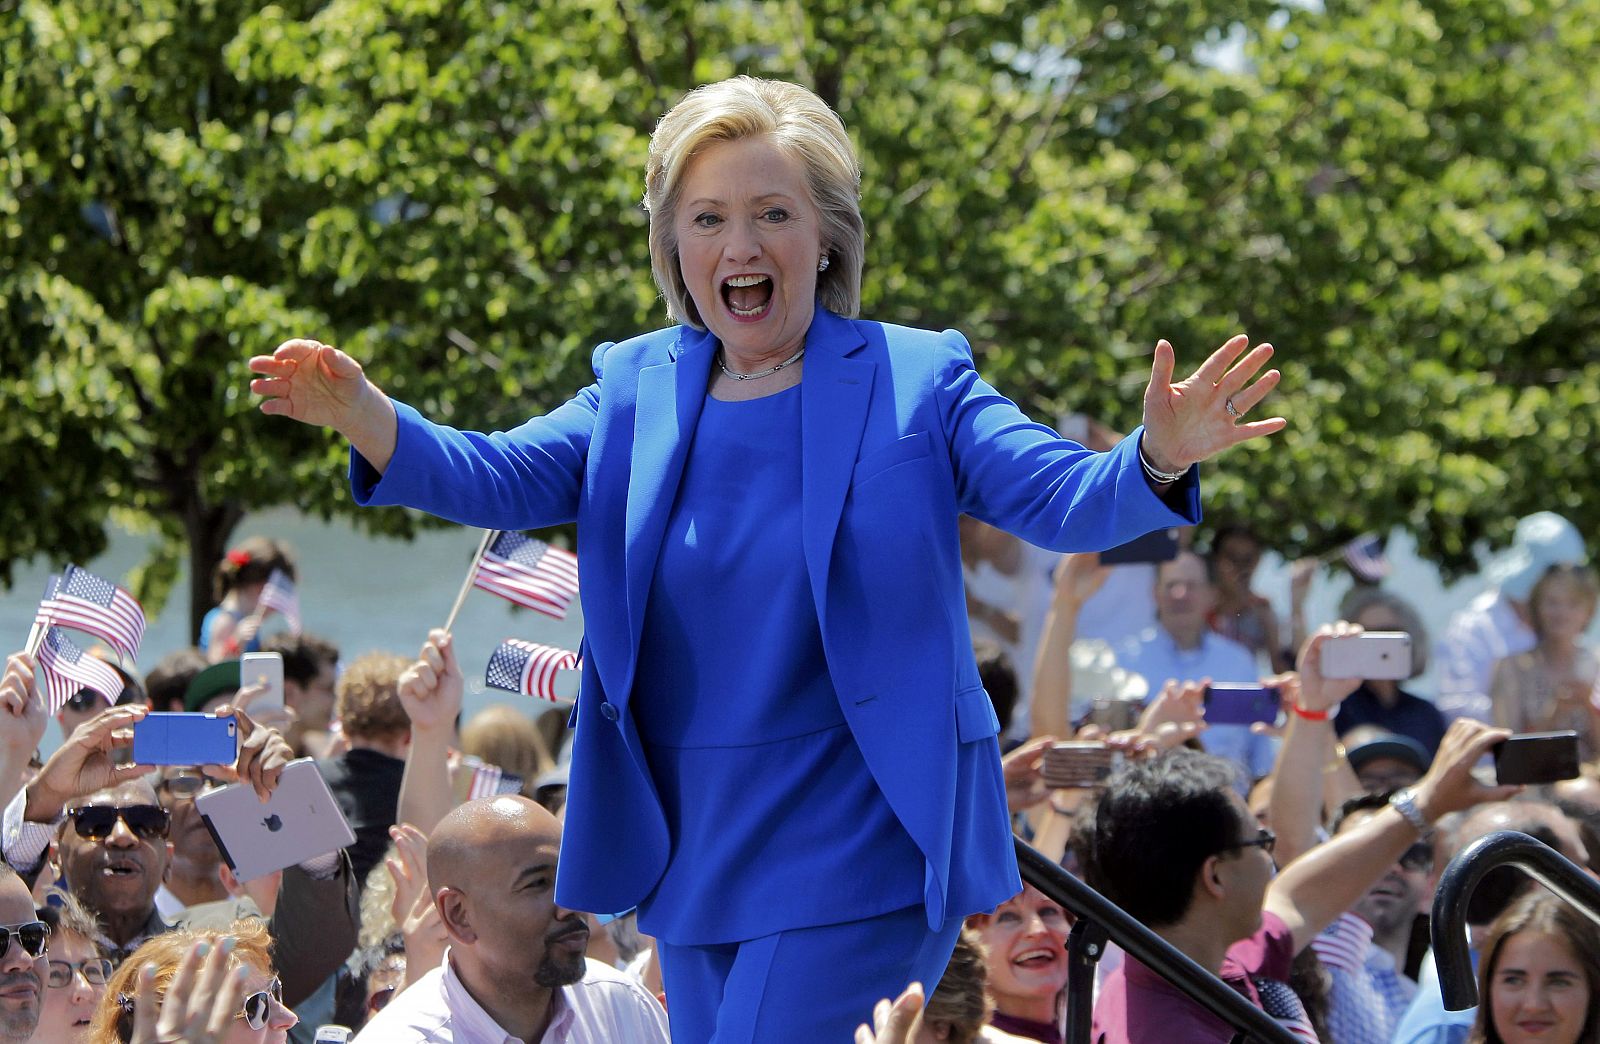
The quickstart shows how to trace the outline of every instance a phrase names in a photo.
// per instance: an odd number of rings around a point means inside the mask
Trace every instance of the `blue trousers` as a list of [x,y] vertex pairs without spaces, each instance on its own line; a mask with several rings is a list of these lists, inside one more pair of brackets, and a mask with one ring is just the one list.
[[850,1041],[858,1024],[871,1023],[872,1007],[880,998],[894,998],[912,981],[921,982],[930,995],[945,971],[963,921],[954,917],[938,931],[929,931],[924,906],[918,905],[865,920],[785,931],[745,942],[707,946],[680,946],[657,942],[673,1044],[814,1044]]

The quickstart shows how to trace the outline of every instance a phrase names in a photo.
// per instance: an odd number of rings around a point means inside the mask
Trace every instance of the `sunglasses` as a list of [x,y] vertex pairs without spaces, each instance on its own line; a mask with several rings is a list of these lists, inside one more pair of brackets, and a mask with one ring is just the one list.
[[13,938],[30,957],[37,958],[45,952],[46,944],[50,934],[49,926],[40,920],[13,925],[0,925],[0,960],[9,953]]
[[97,691],[87,688],[82,688],[68,698],[64,705],[68,709],[78,713],[82,713],[111,704]]
[[1223,851],[1228,851],[1252,847],[1261,847],[1267,854],[1272,854],[1276,841],[1276,836],[1272,831],[1262,827],[1254,838],[1237,842],[1224,848]]
[[[251,1030],[260,1030],[266,1027],[271,1013],[272,1001],[282,1006],[282,987],[280,979],[274,977],[265,989],[244,998],[241,1010],[234,1017],[243,1019]],[[131,1016],[135,1011],[135,1001],[133,996],[125,993],[119,993],[116,998],[119,1008],[127,1015]]]
[[79,838],[95,841],[103,840],[113,832],[119,817],[134,835],[143,840],[166,839],[170,829],[170,813],[159,806],[142,804],[125,806],[95,805],[79,806],[68,809],[67,813]]
[[280,1007],[283,1003],[282,985],[280,979],[274,977],[265,989],[244,998],[241,1012],[236,1017],[243,1018],[250,1029],[259,1030],[266,1026],[271,1012],[271,1002],[277,1002]]
[[81,973],[85,981],[91,985],[103,985],[107,983],[114,969],[112,962],[105,958],[91,958],[80,962],[69,962],[52,959],[48,961],[47,985],[52,988],[65,988],[71,985],[75,973]]

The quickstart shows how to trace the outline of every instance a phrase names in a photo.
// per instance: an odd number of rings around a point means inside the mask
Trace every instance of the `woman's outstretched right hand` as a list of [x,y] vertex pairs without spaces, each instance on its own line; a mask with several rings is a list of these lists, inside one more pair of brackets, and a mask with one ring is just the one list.
[[394,447],[396,432],[395,410],[385,394],[367,379],[359,362],[340,350],[312,339],[291,339],[279,345],[271,355],[251,357],[248,368],[258,376],[251,382],[251,392],[265,397],[260,409],[266,414],[287,416],[308,424],[331,427],[350,440],[358,452],[381,473],[385,469]]

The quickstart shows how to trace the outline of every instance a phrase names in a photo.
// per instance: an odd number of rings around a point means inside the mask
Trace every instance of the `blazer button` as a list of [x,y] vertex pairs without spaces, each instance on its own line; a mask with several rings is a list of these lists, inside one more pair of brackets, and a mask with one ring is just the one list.
[[616,706],[607,701],[602,701],[600,705],[599,710],[602,716],[609,721],[613,722],[617,722],[619,718],[619,712]]

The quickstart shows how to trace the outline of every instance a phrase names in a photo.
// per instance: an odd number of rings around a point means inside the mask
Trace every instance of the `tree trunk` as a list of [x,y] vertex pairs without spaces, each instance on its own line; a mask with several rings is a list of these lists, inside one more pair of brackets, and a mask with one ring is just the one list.
[[212,572],[226,552],[228,541],[244,514],[242,508],[232,503],[214,506],[205,505],[197,488],[193,488],[182,513],[189,549],[189,640],[197,645],[202,621],[206,613],[217,604],[212,587]]

